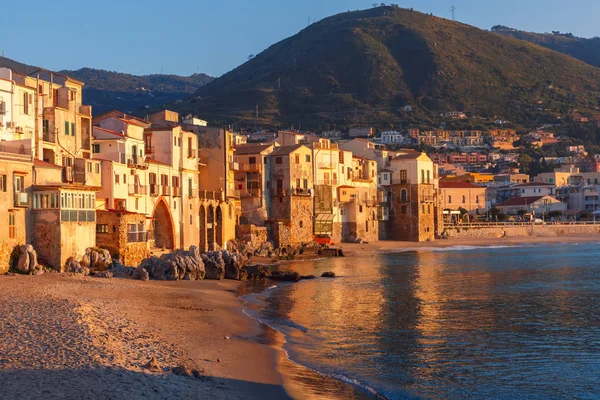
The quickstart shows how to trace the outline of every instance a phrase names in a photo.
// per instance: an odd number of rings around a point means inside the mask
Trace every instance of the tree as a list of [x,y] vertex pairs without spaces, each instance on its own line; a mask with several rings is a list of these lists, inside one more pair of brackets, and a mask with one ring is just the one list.
[[580,220],[584,220],[586,221],[593,217],[591,216],[593,215],[590,211],[584,210],[586,211],[582,211],[579,215]]
[[520,211],[519,209],[517,213],[520,218],[523,218],[525,214],[529,211],[522,209]]
[[490,215],[493,217],[495,217],[503,213],[499,210],[500,209],[494,207],[489,210]]

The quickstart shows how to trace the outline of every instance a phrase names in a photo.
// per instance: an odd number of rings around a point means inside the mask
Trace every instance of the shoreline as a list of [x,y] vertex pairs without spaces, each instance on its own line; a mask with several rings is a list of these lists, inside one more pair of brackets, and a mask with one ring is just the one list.
[[[86,397],[122,399],[171,398],[193,399],[201,397],[220,399],[281,399],[302,397],[301,387],[295,384],[290,374],[317,381],[333,393],[364,389],[311,370],[288,358],[284,335],[244,312],[243,282],[233,281],[137,281],[126,279],[106,279],[50,273],[39,276],[0,276],[0,383],[4,397],[33,399]],[[421,243],[384,241],[367,244],[345,244],[340,245],[347,257],[367,257],[405,251],[430,251],[452,247],[473,246],[477,247],[600,242],[600,236],[571,236],[567,237],[516,237],[493,239],[452,239]],[[200,379],[175,375],[169,370],[180,365],[199,371]],[[143,367],[152,357],[156,357],[162,371],[150,372]],[[23,377],[35,385],[22,385]],[[315,262],[310,259],[299,259],[292,262]],[[280,261],[284,265],[291,261]]]

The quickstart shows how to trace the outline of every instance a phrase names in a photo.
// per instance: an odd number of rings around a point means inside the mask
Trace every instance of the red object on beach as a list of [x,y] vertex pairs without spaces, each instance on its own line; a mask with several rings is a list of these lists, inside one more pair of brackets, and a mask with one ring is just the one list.
[[330,235],[324,234],[317,234],[319,235],[315,235],[314,234],[313,241],[320,245],[332,245],[334,244],[333,240]]

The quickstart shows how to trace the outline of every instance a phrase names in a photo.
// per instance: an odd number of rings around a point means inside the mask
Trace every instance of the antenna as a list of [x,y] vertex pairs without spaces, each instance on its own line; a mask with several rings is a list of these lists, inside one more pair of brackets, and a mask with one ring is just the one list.
[[451,7],[452,19],[454,21],[456,21],[455,10],[456,12],[456,8],[453,4]]

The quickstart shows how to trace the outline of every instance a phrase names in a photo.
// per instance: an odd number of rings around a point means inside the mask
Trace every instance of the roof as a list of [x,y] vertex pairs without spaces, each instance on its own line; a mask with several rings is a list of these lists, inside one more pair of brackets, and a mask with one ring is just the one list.
[[510,206],[526,206],[536,202],[537,201],[541,199],[546,196],[535,196],[533,197],[514,197],[496,206],[499,206],[497,207]]
[[279,156],[284,155],[288,155],[294,152],[300,148],[305,146],[302,144],[299,144],[295,145],[291,145],[278,147],[278,148],[269,155],[273,156],[275,155]]
[[52,168],[61,169],[62,169],[62,167],[58,165],[44,161],[35,159],[37,160],[34,160],[34,167]]
[[555,186],[554,184],[546,183],[542,183],[531,182],[527,183],[524,183],[516,185],[515,187],[523,187],[540,186]]
[[347,189],[351,188],[355,188],[354,186],[344,185],[340,185],[342,186],[338,186],[338,188]]
[[410,152],[412,153],[401,154],[396,156],[391,160],[401,160],[416,159],[423,155],[425,153],[417,152]]
[[236,146],[236,154],[239,155],[258,154],[273,146],[272,144],[242,144],[244,145],[240,145]]
[[95,127],[94,125],[93,130],[100,130],[114,135],[118,136],[122,138],[126,136],[125,135],[119,132],[114,131],[96,126]]
[[439,184],[440,189],[469,189],[474,188],[481,189],[485,189],[485,187],[472,184],[473,183],[458,181],[440,181]]
[[154,164],[167,166],[171,167],[171,165],[166,163],[161,162],[151,158],[146,158],[146,162]]

